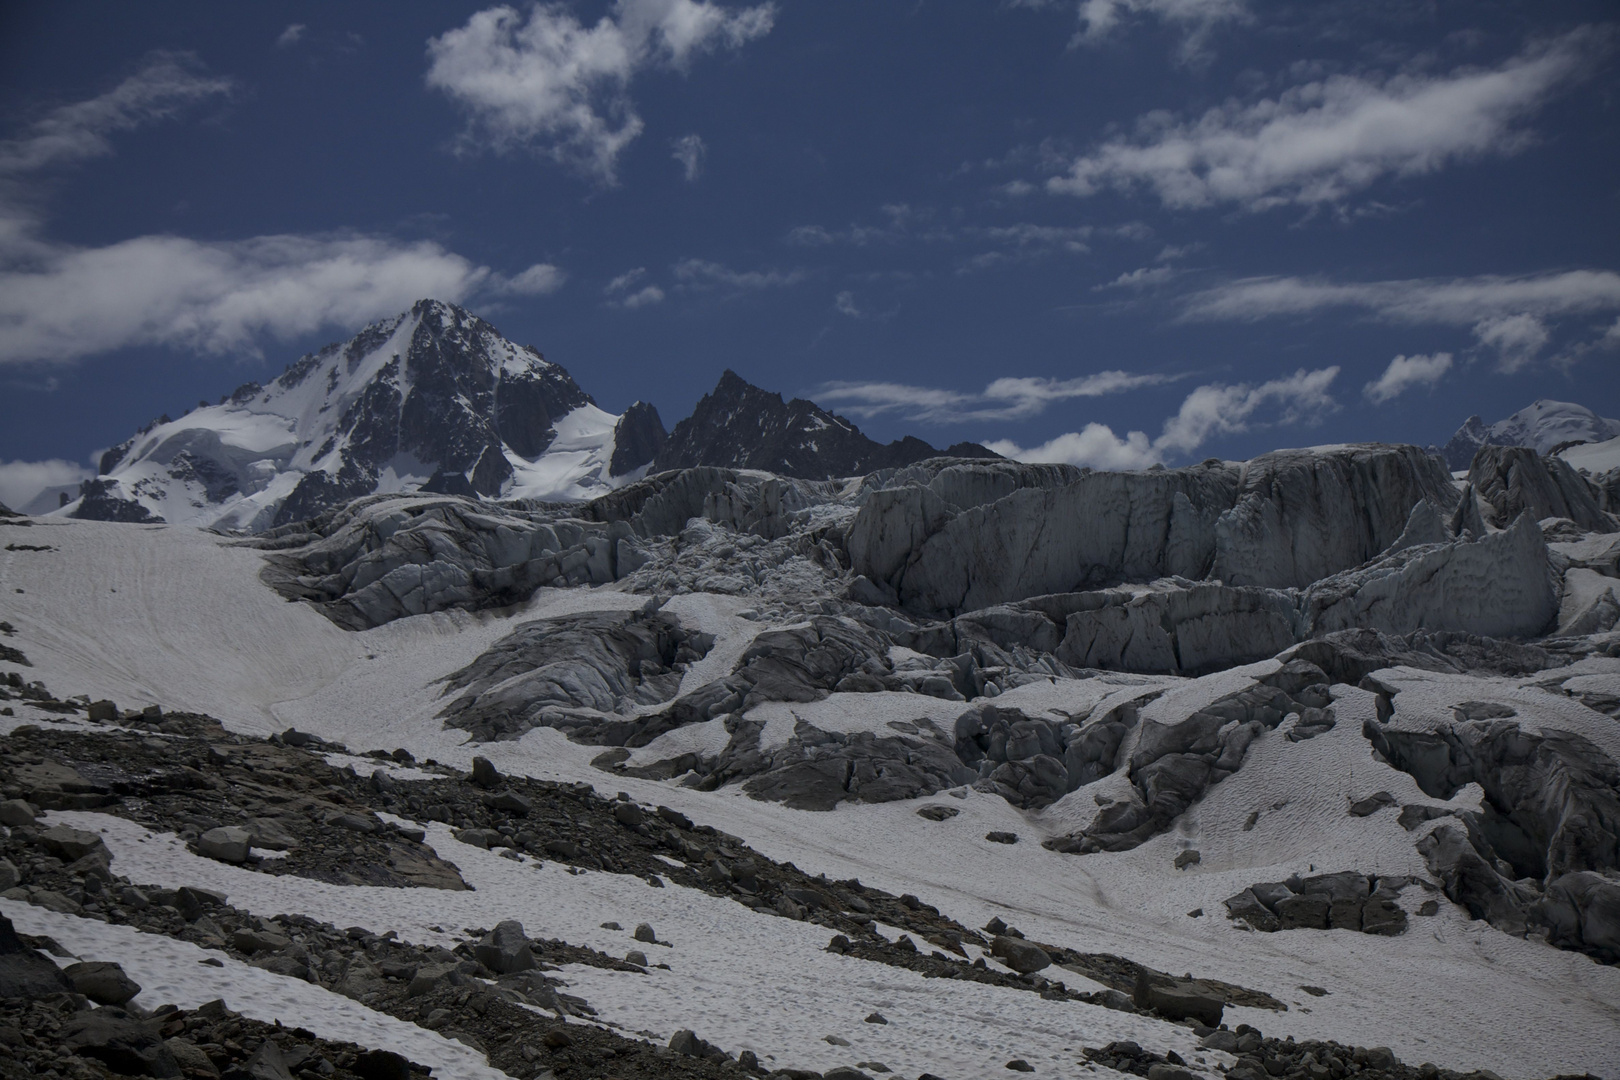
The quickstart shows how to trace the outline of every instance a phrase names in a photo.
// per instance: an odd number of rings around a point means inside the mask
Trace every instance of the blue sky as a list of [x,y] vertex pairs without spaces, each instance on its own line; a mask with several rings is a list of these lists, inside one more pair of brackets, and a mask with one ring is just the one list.
[[837,409],[878,438],[977,439],[1029,457],[1115,467],[1248,456],[1274,447],[1362,439],[1440,442],[1471,412],[1493,420],[1545,396],[1620,415],[1620,26],[1612,2],[1266,2],[1262,0],[775,0],[589,0],[541,5],[91,4],[11,3],[0,12],[0,456],[0,480],[60,479],[158,413],[177,415],[427,295],[463,303],[564,366],[607,409],[649,399],[673,425],[729,366],[756,383]]

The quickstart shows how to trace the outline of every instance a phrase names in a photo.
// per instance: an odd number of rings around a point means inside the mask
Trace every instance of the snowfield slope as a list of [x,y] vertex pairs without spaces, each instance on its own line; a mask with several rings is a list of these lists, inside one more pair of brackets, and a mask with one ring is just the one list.
[[[969,785],[940,796],[806,811],[748,797],[735,784],[708,791],[592,766],[603,747],[570,742],[555,727],[536,727],[516,739],[475,744],[441,721],[443,682],[523,622],[580,611],[641,609],[647,598],[615,586],[541,590],[515,609],[434,612],[358,632],[342,631],[311,605],[286,602],[258,580],[264,554],[188,527],[49,520],[26,527],[0,522],[4,542],[47,550],[0,550],[0,611],[31,666],[4,665],[65,695],[207,713],[237,732],[266,735],[293,727],[361,752],[400,749],[464,769],[480,754],[506,774],[587,784],[680,811],[804,871],[918,897],[969,928],[999,917],[1033,940],[1236,984],[1275,996],[1287,1011],[1227,1006],[1226,1024],[1250,1023],[1268,1035],[1390,1047],[1404,1061],[1518,1077],[1620,1072],[1620,968],[1497,930],[1419,883],[1401,893],[1411,928],[1390,938],[1340,929],[1259,933],[1225,917],[1221,902],[1255,883],[1338,871],[1433,880],[1394,806],[1356,817],[1346,807],[1376,792],[1443,811],[1481,807],[1477,783],[1441,800],[1372,755],[1361,726],[1380,715],[1376,693],[1341,684],[1332,691],[1337,724],[1310,739],[1290,740],[1293,721],[1254,736],[1242,768],[1211,788],[1165,831],[1129,850],[1068,856],[1039,843],[1083,829],[1128,782],[1119,771],[1035,811]],[[425,945],[453,945],[460,929],[519,919],[529,933],[615,954],[642,947],[669,967],[636,974],[571,963],[560,974],[602,1021],[662,1043],[683,1027],[735,1054],[749,1049],[769,1068],[829,1069],[879,1061],[899,1075],[992,1076],[1020,1058],[1039,1076],[1111,1075],[1085,1064],[1080,1049],[1126,1038],[1210,1076],[1236,1058],[1204,1047],[1184,1024],[990,985],[945,981],[827,951],[827,930],[676,885],[655,889],[638,877],[499,856],[428,822],[426,841],[476,888],[467,892],[346,886],[257,872],[195,855],[172,835],[93,811],[52,811],[47,820],[101,832],[118,874],[218,890],[258,916],[296,913]],[[194,1006],[219,995],[244,1013],[306,1026],[322,1037],[393,1046],[445,1076],[498,1076],[468,1047],[316,987],[234,961],[203,967],[196,947],[7,898],[0,909],[22,932],[49,935],[82,958],[116,960],[145,988],[135,1004]],[[1445,675],[1405,667],[1386,674],[1403,724],[1439,722],[1460,702],[1504,702],[1544,726],[1574,731],[1620,760],[1620,723],[1530,676]],[[683,692],[721,673],[768,625],[749,598],[699,592],[672,598],[664,609],[715,643],[683,676]],[[1274,659],[1194,679],[1160,675],[1142,721],[1174,720],[1278,671]],[[829,697],[850,729],[933,718],[948,728],[970,703],[887,692]],[[1036,713],[1098,698],[1095,679],[1055,676],[1002,694]],[[2,726],[80,724],[18,700]],[[1620,661],[1594,658],[1570,674],[1608,687],[1620,681]],[[638,943],[606,924],[650,923],[669,948]],[[946,804],[960,813],[938,822],[915,813],[924,804]],[[792,717],[817,715],[809,703],[760,706]],[[988,843],[989,832],[1014,832],[1018,843]],[[1179,870],[1175,858],[1190,850],[1200,860]],[[1101,989],[1065,971],[1070,986]]]

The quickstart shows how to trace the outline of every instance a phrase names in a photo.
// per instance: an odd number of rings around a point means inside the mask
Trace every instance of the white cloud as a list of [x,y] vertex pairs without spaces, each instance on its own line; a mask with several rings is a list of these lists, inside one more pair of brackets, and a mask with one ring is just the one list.
[[567,273],[553,264],[537,263],[514,277],[497,279],[493,277],[488,290],[496,294],[533,296],[548,295],[560,289],[567,280]]
[[17,175],[110,154],[113,148],[107,136],[172,116],[186,106],[211,97],[230,93],[234,85],[230,79],[201,75],[196,57],[183,53],[158,53],[150,57],[140,71],[122,81],[113,89],[94,98],[56,108],[32,124],[21,138],[0,142],[0,175]]
[[541,263],[508,280],[436,244],[352,234],[262,236],[232,241],[199,241],[168,235],[138,237],[101,247],[77,247],[44,236],[44,220],[26,208],[31,173],[112,153],[111,134],[170,117],[186,105],[230,92],[231,81],[197,74],[195,60],[176,54],[153,56],[140,71],[101,96],[53,109],[19,138],[0,145],[0,177],[11,174],[0,190],[0,364],[63,363],[128,346],[155,345],[185,348],[204,354],[256,353],[260,335],[285,339],[328,328],[345,329],[404,309],[425,296],[457,302],[481,291],[533,295],[557,288],[564,276],[558,268]]
[[1131,373],[1114,370],[1067,380],[1026,377],[1005,377],[994,380],[977,394],[887,382],[833,382],[818,389],[816,396],[819,400],[838,403],[840,409],[863,419],[896,412],[913,421],[938,423],[1009,420],[1035,416],[1057,401],[1100,397],[1173,381],[1173,376]]
[[1532,47],[1494,69],[1463,68],[1444,75],[1337,75],[1291,88],[1275,98],[1251,103],[1228,101],[1190,122],[1160,111],[1139,118],[1134,136],[1112,139],[1072,162],[1065,174],[1047,180],[1049,191],[1085,197],[1109,189],[1127,192],[1146,187],[1167,207],[1196,208],[1231,202],[1255,211],[1286,204],[1313,206],[1339,203],[1383,177],[1429,174],[1455,161],[1515,153],[1530,144],[1531,136],[1519,124],[1563,86],[1585,72],[1610,35],[1587,28]]
[[34,462],[18,461],[0,462],[0,502],[11,509],[20,511],[49,488],[73,485],[94,475],[93,471],[61,458]]
[[688,134],[672,141],[673,152],[671,157],[681,164],[684,177],[687,182],[694,182],[701,174],[707,147],[702,138],[696,134]]
[[1253,320],[1276,316],[1299,316],[1332,309],[1359,309],[1388,322],[1468,327],[1481,345],[1496,351],[1500,371],[1512,373],[1529,364],[1549,343],[1557,320],[1620,311],[1620,273],[1603,270],[1579,270],[1515,276],[1490,275],[1446,280],[1422,279],[1348,283],[1290,277],[1252,278],[1231,282],[1191,296],[1182,317],[1192,320]]
[[736,48],[771,31],[776,11],[773,3],[732,10],[707,0],[615,0],[608,14],[588,27],[562,4],[535,4],[526,17],[512,6],[497,6],[475,13],[465,25],[429,40],[427,84],[450,95],[470,114],[462,145],[503,152],[527,147],[612,184],[619,155],[644,129],[627,90],[637,72],[661,66],[684,70],[696,55],[719,48]]
[[1341,370],[1338,366],[1310,371],[1301,368],[1292,375],[1256,385],[1244,384],[1231,385],[1211,384],[1197,388],[1184,401],[1177,415],[1167,420],[1162,433],[1154,444],[1157,450],[1190,453],[1214,435],[1238,433],[1248,430],[1249,421],[1262,406],[1274,405],[1280,410],[1276,423],[1289,424],[1307,422],[1338,407],[1327,391]]
[[1517,372],[1534,360],[1550,340],[1550,333],[1542,319],[1527,313],[1521,313],[1514,315],[1498,316],[1482,320],[1474,326],[1474,332],[1481,344],[1495,349],[1499,355],[1498,366],[1503,373]]
[[636,267],[612,279],[604,290],[604,294],[611,295],[624,290],[644,278],[647,272],[645,267]]
[[1111,288],[1121,288],[1142,289],[1166,283],[1176,275],[1176,271],[1171,267],[1159,266],[1157,267],[1145,267],[1123,273],[1113,280],[1095,287],[1096,291]]
[[781,271],[775,270],[749,271],[737,271],[715,262],[697,259],[686,259],[674,265],[675,277],[682,287],[695,290],[723,289],[735,292],[748,292],[793,285],[805,279],[808,275],[802,270]]
[[294,23],[287,26],[277,39],[276,43],[277,47],[285,48],[297,43],[303,36],[307,28],[305,24]]
[[846,290],[838,293],[835,298],[835,309],[840,313],[853,318],[860,318],[862,313],[856,305],[853,292]]
[[1384,404],[1414,387],[1424,386],[1433,387],[1453,366],[1452,353],[1440,352],[1431,355],[1396,355],[1378,379],[1368,383],[1363,389],[1364,395],[1375,404]]
[[1182,36],[1179,52],[1183,60],[1190,60],[1202,51],[1212,30],[1222,22],[1247,22],[1250,16],[1244,0],[1082,0],[1079,6],[1081,27],[1075,38],[1076,44],[1096,44],[1111,36],[1123,23],[1147,16],[1175,28]]
[[1276,414],[1271,423],[1287,425],[1312,422],[1338,406],[1327,391],[1339,372],[1338,366],[1312,371],[1300,370],[1289,376],[1259,384],[1210,384],[1196,388],[1183,402],[1177,414],[1165,420],[1160,437],[1151,440],[1144,432],[1132,431],[1119,438],[1110,426],[1090,422],[1081,432],[1064,434],[1042,445],[1025,449],[1008,440],[984,442],[985,446],[1005,456],[1028,462],[1059,462],[1104,469],[1137,469],[1160,463],[1173,455],[1190,453],[1215,436],[1246,431],[1260,409],[1275,406]]
[[987,441],[983,445],[1001,455],[1021,461],[1037,463],[1060,463],[1105,470],[1133,470],[1146,468],[1162,461],[1161,455],[1154,450],[1147,435],[1139,431],[1130,432],[1123,439],[1117,436],[1109,426],[1098,423],[1088,423],[1082,431],[1063,434],[1050,441],[1035,447],[1022,448],[1010,440]]
[[622,300],[617,302],[619,306],[631,310],[660,303],[665,299],[665,292],[656,285],[649,285],[627,296]]
[[475,292],[490,276],[490,270],[429,242],[405,243],[377,237],[318,237],[283,235],[228,242],[202,242],[171,236],[146,236],[95,249],[55,245],[23,266],[0,270],[0,363],[63,362],[132,345],[178,346],[210,354],[256,353],[255,339],[260,333],[286,339],[325,328],[351,328],[373,318],[403,310],[424,296],[457,302]]

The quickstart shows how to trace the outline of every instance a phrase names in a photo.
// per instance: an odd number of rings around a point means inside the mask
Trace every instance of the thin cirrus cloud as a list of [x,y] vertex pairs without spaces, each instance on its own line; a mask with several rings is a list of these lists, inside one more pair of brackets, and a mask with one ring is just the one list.
[[892,413],[914,422],[943,423],[1014,420],[1037,415],[1055,402],[1085,398],[1095,398],[1175,381],[1175,376],[1132,373],[1114,370],[1066,380],[1028,377],[1005,377],[994,380],[978,393],[966,393],[940,388],[885,382],[834,382],[825,384],[815,393],[818,400],[836,404],[841,410],[864,419]]
[[739,294],[795,285],[809,277],[806,271],[797,269],[784,271],[775,269],[739,271],[713,261],[690,258],[676,263],[673,270],[679,288],[695,291],[708,291],[715,290]]
[[1013,0],[1012,6],[1033,8],[1076,7],[1080,24],[1071,42],[1072,47],[1099,45],[1118,35],[1125,27],[1146,21],[1157,22],[1176,31],[1180,37],[1178,56],[1185,61],[1194,59],[1203,53],[1210,33],[1223,22],[1248,22],[1251,17],[1245,0],[1078,0]]
[[551,264],[537,264],[510,279],[434,243],[355,234],[271,235],[224,241],[201,241],[169,235],[142,236],[99,247],[71,246],[48,237],[30,186],[45,169],[81,163],[114,152],[110,136],[175,116],[189,106],[232,93],[232,80],[206,74],[193,56],[156,53],[136,72],[102,95],[51,110],[16,138],[0,144],[0,364],[60,364],[130,346],[159,345],[187,348],[203,354],[256,354],[261,334],[284,340],[329,327],[343,328],[404,309],[424,295],[459,301],[480,293],[536,297],[556,290],[566,275]]
[[1620,313],[1620,273],[1604,270],[1573,270],[1514,276],[1487,275],[1454,279],[1423,279],[1346,283],[1296,277],[1245,278],[1193,294],[1185,302],[1182,318],[1194,321],[1249,321],[1278,316],[1301,316],[1334,309],[1357,309],[1385,322],[1467,327],[1480,345],[1495,352],[1498,370],[1511,375],[1533,362],[1550,341],[1561,320]]
[[497,6],[474,13],[466,24],[429,40],[426,85],[449,95],[467,113],[468,125],[460,137],[460,147],[505,152],[526,148],[609,184],[615,183],[618,158],[645,128],[628,91],[636,75],[657,67],[684,71],[696,56],[722,48],[735,49],[771,31],[777,8],[771,3],[731,10],[709,0],[615,0],[608,13],[589,27],[561,4],[535,4],[525,15],[511,6]]
[[613,278],[603,290],[607,306],[633,310],[661,303],[665,298],[665,291],[655,284],[641,285],[647,275],[646,267],[637,267]]
[[1133,135],[1111,139],[1073,160],[1065,172],[1046,181],[1048,192],[1086,197],[1108,190],[1130,193],[1145,189],[1167,207],[1185,210],[1232,204],[1254,212],[1285,205],[1319,207],[1339,204],[1381,179],[1429,174],[1455,162],[1516,153],[1534,141],[1521,122],[1593,67],[1614,35],[1604,29],[1584,28],[1532,46],[1494,68],[1460,68],[1446,74],[1338,75],[1290,88],[1279,96],[1254,102],[1229,101],[1190,121],[1159,111],[1139,118]]
[[1131,431],[1121,438],[1107,424],[1089,423],[1081,431],[1063,434],[1039,446],[1023,447],[1009,440],[986,441],[984,445],[1002,455],[1027,462],[1072,464],[1102,469],[1135,469],[1163,463],[1172,456],[1190,454],[1216,436],[1245,432],[1263,415],[1271,425],[1311,424],[1338,407],[1329,390],[1340,371],[1339,366],[1313,370],[1300,369],[1288,376],[1258,384],[1208,384],[1198,387],[1185,398],[1177,413],[1165,420],[1159,437],[1150,439],[1145,432]]
[[1453,366],[1453,357],[1451,353],[1440,352],[1430,355],[1396,355],[1378,379],[1367,383],[1362,392],[1373,404],[1382,405],[1417,387],[1434,387]]

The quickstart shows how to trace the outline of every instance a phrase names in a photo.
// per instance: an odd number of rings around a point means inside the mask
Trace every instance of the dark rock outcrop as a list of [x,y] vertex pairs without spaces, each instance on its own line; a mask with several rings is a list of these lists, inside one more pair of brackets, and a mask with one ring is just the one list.
[[623,476],[654,461],[667,443],[668,434],[655,407],[642,401],[635,401],[620,417],[614,429],[614,449],[610,463],[610,475],[616,477]]
[[1263,932],[1296,929],[1346,929],[1384,936],[1396,936],[1405,931],[1408,917],[1398,903],[1399,892],[1411,882],[1405,878],[1382,878],[1348,871],[1309,877],[1294,876],[1285,882],[1258,883],[1223,902],[1230,917]]
[[[854,424],[801,398],[784,402],[780,395],[762,390],[727,369],[714,390],[699,401],[692,415],[678,423],[654,461],[659,471],[698,466],[764,470],[790,477],[814,479],[854,476],[884,468],[899,467],[943,454],[912,436],[883,446],[863,435]],[[992,452],[977,444],[963,443],[943,451],[944,456],[995,458]]]

